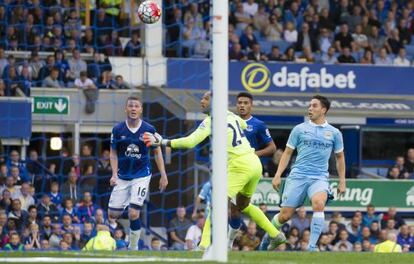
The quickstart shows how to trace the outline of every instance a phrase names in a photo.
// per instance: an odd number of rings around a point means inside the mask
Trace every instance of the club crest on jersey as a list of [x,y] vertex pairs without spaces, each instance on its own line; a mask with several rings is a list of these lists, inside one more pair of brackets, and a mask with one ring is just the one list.
[[330,131],[325,131],[324,134],[324,138],[329,140],[330,139],[334,138],[333,137],[333,133]]
[[143,134],[140,134],[139,136],[139,140],[143,142],[144,142]]
[[248,125],[246,129],[246,131],[250,132],[253,131],[253,126],[249,125]]
[[141,158],[141,154],[139,152],[139,148],[138,146],[134,144],[130,144],[129,146],[128,144],[127,150],[125,152],[125,156],[132,158],[136,158],[139,159]]

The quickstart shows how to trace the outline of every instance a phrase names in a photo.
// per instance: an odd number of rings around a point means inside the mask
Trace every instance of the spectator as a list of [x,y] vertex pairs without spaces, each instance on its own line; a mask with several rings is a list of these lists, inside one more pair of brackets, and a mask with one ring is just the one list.
[[68,198],[67,198],[65,199],[64,200],[62,206],[61,218],[63,218],[63,216],[68,215],[71,217],[72,221],[76,223],[80,223],[79,216],[78,207],[76,206],[74,206],[72,199]]
[[157,237],[153,237],[151,240],[151,243],[150,250],[155,251],[161,251],[162,249],[161,241]]
[[97,165],[97,198],[98,196],[99,203],[102,208],[106,208],[108,206],[109,198],[110,190],[111,192],[111,187],[107,184],[109,180],[112,175],[112,170],[110,162],[110,154],[109,150],[106,149],[102,151],[101,157],[98,162]]
[[58,76],[59,78],[59,69],[57,68],[53,68],[50,73],[50,75],[43,80],[42,85],[43,87],[52,88],[64,88],[64,83],[60,81],[59,82]]
[[387,47],[388,51],[393,53],[394,54],[398,54],[400,50],[400,49],[404,48],[404,45],[403,45],[401,40],[400,39],[398,29],[395,29],[391,30],[391,33],[386,42],[385,45]]
[[86,71],[82,71],[81,73],[80,71],[80,77],[76,79],[74,84],[76,88],[81,89],[97,89],[97,88],[93,82],[92,80],[87,77],[87,73]]
[[[348,251],[352,251],[353,247],[353,246],[348,240],[348,232],[345,230],[341,230],[339,233],[339,240],[335,245],[333,251]],[[343,250],[341,250],[340,246],[341,248],[342,246]],[[343,248],[344,246],[345,248]]]
[[260,242],[260,238],[256,235],[257,231],[256,223],[251,221],[250,221],[247,228],[247,232],[243,235],[241,237],[239,243],[240,246],[243,251],[254,251],[259,246]]
[[95,210],[95,214],[93,218],[94,219],[92,219],[96,226],[97,223],[98,224],[105,224],[106,222],[105,216],[103,210],[98,208],[98,209]]
[[400,177],[401,173],[399,168],[397,167],[392,167],[389,171],[389,172],[387,176],[388,179],[392,180],[396,179],[400,179]]
[[410,30],[407,26],[407,20],[403,18],[402,17],[399,21],[399,23],[397,28],[399,32],[399,37],[402,42],[403,45],[410,45],[412,38]]
[[[62,195],[59,191],[59,183],[55,181],[51,183],[51,190],[48,195],[50,198],[50,200],[54,205],[59,206],[60,206],[63,200],[62,199]],[[49,204],[48,202],[47,204]]]
[[374,222],[376,221],[372,222],[370,227],[371,239],[373,241],[377,242],[379,235],[380,231],[380,227],[379,222]]
[[72,199],[73,202],[76,203],[78,202],[81,196],[81,192],[77,182],[78,178],[77,173],[73,170],[70,171],[68,175],[68,180],[63,184],[61,192],[63,200],[64,199],[68,198]]
[[25,182],[21,184],[20,193],[17,199],[19,199],[21,203],[21,209],[27,211],[30,206],[35,204],[35,200],[34,199],[30,194],[30,187],[29,183]]
[[84,35],[81,39],[81,42],[82,52],[90,52],[90,49],[93,49],[95,45],[95,41],[93,31],[91,27],[89,27],[85,29]]
[[331,251],[333,250],[333,246],[329,243],[329,238],[327,234],[326,233],[322,233],[319,239],[319,243],[318,248],[320,252],[326,252]]
[[297,2],[291,2],[290,7],[288,10],[285,10],[284,18],[284,22],[287,23],[291,23],[294,27],[299,28],[301,27],[303,20],[303,13],[299,8],[299,6]]
[[381,48],[380,50],[379,57],[375,59],[375,65],[384,66],[388,66],[392,65],[392,62],[389,56],[388,56],[386,48]]
[[259,61],[267,61],[268,59],[266,55],[261,51],[261,48],[259,44],[253,44],[252,49],[248,54],[247,58],[248,60]]
[[92,150],[90,145],[86,144],[82,146],[82,151],[81,149],[82,154],[80,163],[81,173],[84,177],[80,180],[82,185],[85,190],[93,191],[96,185],[96,176],[95,178],[96,168],[97,162],[95,157],[92,154]]
[[387,221],[385,230],[389,233],[393,233],[397,236],[398,235],[398,231],[396,227],[396,221],[393,219],[388,219],[388,221]]
[[20,241],[20,237],[18,233],[14,232],[10,234],[10,242],[6,244],[3,248],[4,251],[24,251],[24,246]]
[[[52,70],[55,66],[55,57],[51,55],[48,55],[46,61],[46,65],[43,66],[40,70],[38,76],[38,84],[41,85],[42,81],[48,76],[49,76]],[[42,63],[38,61],[38,63],[42,64]]]
[[286,250],[289,251],[297,251],[298,249],[298,244],[297,246],[298,238],[298,237],[293,235],[289,235],[287,239],[286,246]]
[[[253,24],[256,29],[261,33],[263,33],[268,26],[269,24],[269,13],[267,13],[264,5],[260,5],[257,11],[252,16],[253,20]],[[246,6],[244,9],[246,10]],[[258,4],[256,3],[255,3],[256,5]]]
[[92,200],[92,196],[90,192],[84,192],[82,201],[81,201],[78,212],[80,219],[81,222],[86,222],[92,219],[93,216],[98,208],[93,202]]
[[287,61],[292,62],[296,61],[296,59],[295,52],[293,47],[290,47],[286,49],[284,56],[284,60]]
[[[243,4],[239,2],[237,5],[237,9],[234,14],[236,22],[236,28],[241,31],[246,29],[250,23],[251,24],[253,22],[250,15],[244,10],[244,8]],[[242,46],[243,48],[243,43]]]
[[104,54],[97,53],[99,52],[94,52],[94,60],[93,62],[88,64],[88,66],[87,70],[89,78],[90,78],[96,83],[97,83],[100,76],[106,71],[112,71],[112,68],[110,63],[107,57],[106,58]]
[[241,45],[239,43],[235,43],[231,48],[229,54],[229,60],[234,60],[243,61],[248,59],[241,49]]
[[272,46],[271,53],[270,52],[267,56],[269,61],[282,61],[284,60],[282,54],[280,52],[280,48],[277,46]]
[[191,224],[190,220],[186,218],[186,214],[185,207],[181,206],[177,208],[176,213],[176,217],[171,220],[169,224],[169,228],[168,230],[171,240],[172,244],[171,249],[178,250],[183,250],[185,246],[185,239],[187,231]]
[[351,33],[350,35],[349,29],[347,24],[342,24],[340,27],[340,32],[335,35],[335,43],[337,51],[343,51],[343,49],[348,48],[351,50],[355,50],[355,43],[353,39]]
[[398,56],[394,59],[393,64],[395,66],[399,66],[408,67],[410,66],[410,62],[406,57],[406,52],[405,48],[400,48],[399,53],[398,51]]
[[276,16],[272,14],[270,17],[270,22],[266,24],[266,25],[263,29],[262,33],[267,41],[278,41],[282,40],[283,28],[283,27],[278,21]]
[[74,231],[74,227],[71,215],[69,214],[62,214],[61,220],[62,224],[62,227],[61,227],[63,235],[65,233],[72,233]]
[[339,231],[338,224],[337,222],[332,220],[329,224],[328,229],[327,235],[331,238],[331,240],[332,244],[337,243],[335,242],[339,241]]
[[295,45],[296,47],[296,51],[302,51],[307,47],[311,48],[311,52],[315,52],[319,50],[319,46],[318,41],[315,35],[310,32],[310,28],[308,23],[304,22],[302,25],[302,30],[303,31],[299,32],[297,41]]
[[141,56],[141,44],[140,40],[139,35],[138,33],[132,33],[131,38],[125,47],[123,54],[124,56],[137,57]]
[[323,64],[337,64],[338,62],[337,57],[336,59],[335,49],[334,47],[330,47],[328,50],[328,52],[322,56],[322,60],[321,58]]
[[360,6],[358,5],[354,5],[353,8],[352,15],[347,18],[347,22],[349,26],[350,31],[353,32],[358,30],[356,28],[361,24],[362,20],[362,11]]
[[[8,212],[11,210],[12,200],[10,191],[7,189],[2,189],[2,191],[0,191],[0,194],[2,194],[0,197],[0,210],[5,210],[3,211]],[[0,215],[1,217],[1,212]]]
[[[123,229],[119,228],[120,229],[116,229],[114,234],[114,238],[116,242],[116,246],[117,250],[127,250],[127,243],[125,241],[125,231],[124,233]],[[153,250],[151,247],[150,250]]]
[[185,237],[186,247],[187,250],[194,250],[198,247],[197,246],[201,240],[201,236],[205,221],[205,217],[203,214],[199,214],[197,218],[196,224],[190,226],[187,232]]
[[99,79],[98,83],[97,85],[99,89],[114,89],[115,85],[114,81],[112,78],[112,73],[108,71],[104,71]]
[[349,47],[344,47],[341,54],[337,59],[339,63],[356,63],[356,61],[354,57],[352,56],[351,51]]
[[59,50],[60,51],[55,51],[55,55],[54,53],[55,59],[55,67],[59,69],[59,75],[58,79],[61,83],[65,83],[67,79],[69,76],[69,65],[65,57],[63,52]]
[[11,210],[8,215],[9,220],[10,219],[14,219],[15,221],[17,230],[21,230],[24,226],[27,221],[28,217],[28,215],[27,211],[22,210],[21,205],[21,203],[19,199],[13,199],[12,203]]
[[73,57],[68,61],[70,70],[69,69],[69,74],[68,76],[69,80],[75,80],[76,78],[80,78],[80,72],[85,71],[87,71],[87,65],[85,61],[81,58],[79,50],[75,49],[74,51],[73,49],[72,55]]
[[62,238],[62,232],[61,225],[56,223],[52,225],[52,233],[49,239],[49,243],[51,248],[56,249],[59,247],[59,244]]
[[25,246],[24,245],[25,250],[27,250],[40,249],[41,247],[40,241],[41,241],[40,237],[39,228],[38,224],[34,223],[31,223],[29,229],[30,233],[28,237],[26,238],[24,242]]
[[355,51],[359,51],[368,47],[368,37],[364,34],[362,32],[362,27],[361,25],[357,25],[356,28],[355,33],[352,34],[352,37],[355,43]]
[[405,224],[404,224],[400,226],[400,231],[397,237],[397,243],[402,247],[408,246],[409,247],[414,247],[414,238],[413,234],[410,234],[408,226]]
[[369,204],[366,209],[367,209],[366,213],[363,217],[362,222],[362,226],[366,227],[370,227],[371,225],[374,221],[379,222],[381,221],[382,215],[379,215],[375,213],[375,207],[373,204]]
[[374,60],[372,51],[369,49],[365,49],[364,54],[360,61],[361,64],[370,64],[370,65],[374,64]]
[[[95,234],[94,228],[92,223],[90,222],[85,222],[83,231],[81,235],[79,246],[81,248],[83,248],[86,244]],[[117,239],[117,234],[116,234],[118,229],[115,230],[114,238]]]
[[408,178],[410,175],[407,170],[405,166],[405,160],[403,156],[397,156],[395,160],[395,164],[391,167],[389,169],[387,173],[387,175],[389,175],[393,167],[399,167],[397,168],[401,171],[400,172],[399,178]]
[[190,7],[184,13],[184,19],[183,17],[184,24],[188,24],[191,20],[194,21],[195,28],[196,27],[200,29],[203,27],[203,20],[202,16],[199,11],[198,4],[196,3],[192,3],[188,6]]
[[253,29],[251,26],[247,26],[244,31],[240,38],[240,43],[242,47],[242,49],[247,51],[251,49],[252,49],[254,44],[258,44],[258,42],[254,34],[253,33]]
[[18,167],[16,166],[11,166],[10,169],[10,177],[11,175],[14,179],[14,184],[19,185],[19,192],[17,193],[14,194],[16,195],[20,195],[20,186],[22,183],[27,181],[27,179],[20,174],[20,171]]
[[389,253],[402,252],[402,250],[401,246],[397,244],[397,236],[393,233],[388,233],[387,238],[387,240],[383,242],[376,245],[374,251],[374,252],[383,253]]
[[129,85],[124,81],[122,75],[116,75],[115,78],[114,89],[130,89]]
[[320,30],[320,34],[318,42],[318,46],[319,46],[322,53],[326,54],[333,45],[333,39],[332,34],[327,28],[323,28]]
[[296,43],[298,40],[298,33],[296,29],[295,28],[294,24],[291,22],[287,22],[285,28],[283,35],[286,42],[292,43]]
[[355,215],[354,216],[351,221],[346,227],[347,233],[348,231],[349,236],[348,240],[352,243],[353,243],[359,240],[361,233],[361,223],[362,219],[359,217]]
[[407,156],[405,162],[405,166],[408,173],[413,173],[414,171],[414,148],[409,148],[407,151]]
[[292,219],[291,227],[295,227],[298,228],[299,232],[300,233],[301,233],[306,229],[310,228],[310,221],[307,217],[306,215],[306,211],[304,207],[299,207],[301,208],[297,209],[296,214]]
[[[41,222],[40,235],[41,239],[43,240],[44,239],[48,241],[49,241],[50,237],[52,234],[52,220],[50,216],[51,215],[44,215]],[[41,242],[42,245],[42,240]]]
[[378,53],[384,46],[385,42],[385,38],[379,34],[379,29],[377,26],[373,25],[371,31],[371,36],[369,36],[368,41],[368,43],[371,49],[374,53]]

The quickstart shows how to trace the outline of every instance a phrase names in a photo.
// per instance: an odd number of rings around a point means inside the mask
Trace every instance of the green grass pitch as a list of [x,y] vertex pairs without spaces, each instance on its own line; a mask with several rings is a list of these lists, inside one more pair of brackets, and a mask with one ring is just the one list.
[[[96,259],[93,263],[97,264],[104,263],[103,258],[106,261],[116,260],[113,262],[122,263],[142,263],[147,258],[149,263],[161,263],[165,264],[170,263],[213,263],[201,261],[202,252],[176,252],[170,251],[154,252],[148,251],[134,252],[118,251],[116,252],[92,252],[88,253],[80,252],[0,252],[0,263],[11,263],[12,258],[22,258],[19,263],[28,263],[38,257],[48,257],[53,258],[51,263],[86,263],[81,261],[90,258]],[[414,254],[410,253],[400,254],[385,254],[363,253],[341,253],[337,252],[333,253],[283,252],[230,252],[228,260],[228,263],[236,263],[241,264],[245,263],[262,264],[274,263],[293,264],[299,263],[332,264],[358,264],[395,263],[397,264],[414,263]],[[63,262],[64,259],[68,260],[76,257],[76,261],[70,262]],[[126,262],[120,262],[123,258]]]

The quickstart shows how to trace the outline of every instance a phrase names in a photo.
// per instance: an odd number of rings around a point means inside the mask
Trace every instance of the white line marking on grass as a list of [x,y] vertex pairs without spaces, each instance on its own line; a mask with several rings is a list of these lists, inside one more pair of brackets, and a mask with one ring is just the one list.
[[152,257],[141,257],[137,256],[136,258],[118,258],[115,256],[111,258],[71,258],[49,257],[20,257],[12,258],[14,257],[6,258],[0,258],[0,263],[58,263],[56,262],[63,263],[125,263],[148,262],[203,262],[203,259],[172,258]]

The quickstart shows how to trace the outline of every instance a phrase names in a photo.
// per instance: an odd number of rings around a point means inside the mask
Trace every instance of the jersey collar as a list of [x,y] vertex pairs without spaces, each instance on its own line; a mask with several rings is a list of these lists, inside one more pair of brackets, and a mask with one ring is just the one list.
[[310,120],[309,119],[309,123],[311,126],[318,127],[316,126],[325,127],[328,125],[328,121],[327,123],[326,119],[324,123],[319,125],[320,124],[316,124]]
[[135,128],[130,128],[128,124],[127,120],[125,120],[125,123],[129,131],[135,134],[140,128],[142,124],[142,120],[140,118],[138,126]]

